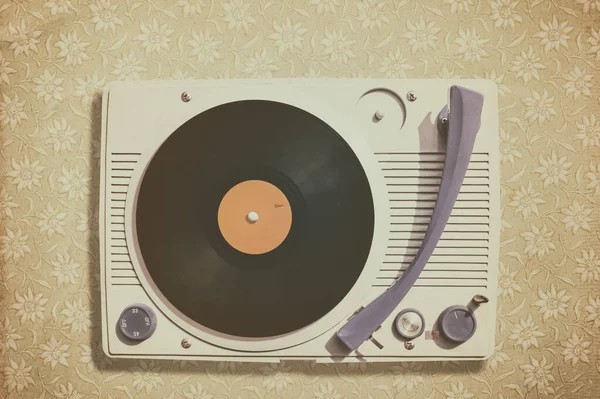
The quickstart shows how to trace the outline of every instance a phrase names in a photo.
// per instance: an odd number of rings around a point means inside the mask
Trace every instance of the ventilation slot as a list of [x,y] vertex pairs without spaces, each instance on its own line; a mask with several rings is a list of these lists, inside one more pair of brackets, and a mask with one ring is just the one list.
[[112,153],[110,158],[109,187],[109,207],[108,211],[109,231],[109,253],[108,257],[109,261],[109,273],[111,285],[140,285],[132,264],[127,245],[127,239],[125,231],[125,209],[128,198],[128,194],[129,184],[136,164],[141,153]]
[[[488,272],[490,205],[489,153],[473,153],[469,165],[466,176],[450,218],[438,244],[421,275],[414,285],[418,287],[469,287],[486,288],[488,283]],[[437,197],[445,159],[445,153],[376,153],[385,181],[389,200],[391,219],[385,258],[373,285],[375,287],[388,287],[402,276],[419,250],[430,220]]]

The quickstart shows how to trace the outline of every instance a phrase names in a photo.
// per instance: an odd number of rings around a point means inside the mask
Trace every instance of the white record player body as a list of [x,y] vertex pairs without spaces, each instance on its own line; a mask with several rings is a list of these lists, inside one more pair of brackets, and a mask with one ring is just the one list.
[[[102,148],[100,215],[103,347],[107,355],[115,357],[205,360],[276,361],[283,359],[303,359],[321,362],[485,359],[494,352],[497,271],[500,226],[497,87],[489,80],[392,80],[300,79],[259,81],[255,80],[113,83],[103,93]],[[321,319],[292,333],[266,338],[243,338],[226,335],[199,325],[168,304],[146,272],[135,229],[136,198],[147,166],[162,143],[183,123],[198,114],[221,104],[243,100],[267,100],[290,104],[318,117],[339,133],[349,144],[357,156],[369,180],[375,208],[375,222],[373,240],[367,262],[357,282],[343,300]],[[436,125],[436,117],[447,102],[449,89],[455,83],[485,95],[482,121],[464,183],[446,229],[420,278],[394,312],[374,335],[382,349],[368,341],[349,354],[334,333],[360,308],[378,296],[402,274],[419,248],[435,202],[445,156],[445,142]],[[491,299],[476,311],[477,327],[472,337],[461,345],[449,345],[440,338],[436,326],[439,315],[450,305],[466,305],[477,294]],[[133,344],[122,336],[117,325],[122,311],[132,304],[143,304],[155,312],[155,332],[147,339]],[[407,345],[394,328],[396,314],[407,308],[417,309],[424,318],[424,332]],[[407,92],[415,93],[414,102],[407,98]],[[311,295],[310,287],[306,287],[306,295]]]

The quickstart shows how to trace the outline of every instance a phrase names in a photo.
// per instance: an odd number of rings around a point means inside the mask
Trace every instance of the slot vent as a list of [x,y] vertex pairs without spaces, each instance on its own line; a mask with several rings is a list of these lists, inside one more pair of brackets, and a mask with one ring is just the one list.
[[[488,266],[490,219],[490,169],[488,153],[477,152],[472,154],[466,176],[448,223],[438,244],[421,275],[415,284],[416,287],[469,287],[486,288],[488,284]],[[382,153],[375,154],[381,168],[387,189],[390,209],[390,227],[385,257],[374,282],[373,287],[387,288],[403,275],[410,264],[420,247],[433,212],[442,176],[445,153]]]
[[109,224],[108,244],[108,259],[109,265],[108,272],[110,285],[141,285],[133,267],[127,245],[128,239],[125,232],[125,209],[128,198],[129,184],[136,165],[141,154],[133,152],[125,152],[115,153],[113,152],[109,158],[110,168],[108,175],[108,200],[107,220]]

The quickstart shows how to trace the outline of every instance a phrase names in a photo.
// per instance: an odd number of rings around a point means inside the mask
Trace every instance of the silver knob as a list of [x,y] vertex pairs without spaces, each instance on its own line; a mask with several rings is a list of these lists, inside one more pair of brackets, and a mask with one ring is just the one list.
[[425,327],[425,323],[424,318],[420,312],[415,309],[403,309],[397,316],[395,322],[395,327],[398,333],[403,337],[410,340],[414,339],[420,336],[423,332]]

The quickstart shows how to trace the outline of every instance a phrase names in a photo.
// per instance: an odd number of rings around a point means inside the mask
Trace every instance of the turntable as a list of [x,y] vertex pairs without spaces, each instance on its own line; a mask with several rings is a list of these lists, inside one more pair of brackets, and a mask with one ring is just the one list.
[[103,349],[112,357],[252,361],[301,359],[325,362],[485,359],[494,349],[499,226],[498,110],[496,85],[489,80],[392,80],[300,79],[113,83],[106,88],[103,97],[102,152],[100,207]]

